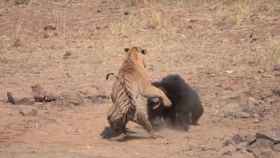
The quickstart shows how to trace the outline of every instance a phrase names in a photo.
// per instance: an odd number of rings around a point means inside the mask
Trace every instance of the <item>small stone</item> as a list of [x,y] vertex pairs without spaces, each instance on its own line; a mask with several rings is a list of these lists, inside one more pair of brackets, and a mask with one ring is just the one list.
[[280,71],[280,64],[277,64],[273,66],[273,71]]
[[274,151],[280,152],[280,141],[279,143],[274,145],[273,148]]
[[279,96],[280,96],[280,88],[276,88],[272,90],[273,94]]
[[20,108],[19,113],[23,116],[35,116],[39,113],[38,112],[36,109],[27,107],[25,107],[21,109]]
[[72,54],[70,51],[66,51],[64,55],[63,54],[63,59],[68,59]]
[[248,104],[253,105],[258,105],[259,104],[258,100],[254,99],[256,98],[250,97],[248,99]]
[[44,34],[43,37],[44,38],[46,39],[50,37],[50,35],[48,34]]
[[13,45],[15,47],[19,47],[23,45],[21,40],[20,39],[16,39]]
[[239,144],[244,141],[242,137],[238,134],[237,134],[233,136],[232,139],[235,144]]
[[222,155],[226,155],[231,156],[232,155],[232,151],[224,151],[226,152],[222,153]]
[[235,71],[232,70],[227,70],[226,73],[231,74]]
[[102,104],[107,102],[110,98],[109,96],[103,95],[97,95],[93,96],[86,96],[85,98],[89,100],[93,103]]
[[54,94],[47,92],[40,84],[36,84],[31,86],[33,98],[34,98],[35,102],[51,102],[56,100],[57,98],[57,96],[53,95]]
[[8,102],[12,104],[16,104],[16,102],[15,98],[14,98],[12,93],[11,92],[7,92],[7,94]]
[[62,100],[64,105],[67,104],[73,105],[77,106],[83,104],[84,102],[83,97],[78,93],[73,94],[67,93],[63,94],[62,95],[61,101]]
[[245,112],[239,112],[238,115],[239,118],[250,118],[251,116],[249,113]]
[[252,38],[250,42],[252,43],[253,42],[257,41],[257,38]]
[[231,140],[226,140],[223,144],[223,146],[228,146],[233,143],[232,142]]
[[192,23],[199,21],[196,19],[189,19],[189,22]]
[[30,1],[31,0],[15,0],[15,5],[27,5]]
[[257,73],[261,73],[260,74],[265,72],[265,70],[264,69],[261,69],[257,70]]
[[129,12],[124,12],[124,15],[129,15]]
[[224,147],[220,150],[220,154],[224,156],[231,156],[235,150],[236,149],[234,145],[229,145],[225,147]]
[[47,24],[44,28],[45,32],[46,31],[52,30],[50,31],[56,30],[56,27],[50,24],[48,26]]

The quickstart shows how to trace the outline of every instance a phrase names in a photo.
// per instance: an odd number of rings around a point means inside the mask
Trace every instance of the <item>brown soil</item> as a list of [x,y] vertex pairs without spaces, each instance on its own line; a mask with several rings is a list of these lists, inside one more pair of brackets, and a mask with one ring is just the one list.
[[[236,1],[226,0],[222,1],[216,0],[185,1],[149,0],[50,0],[46,1],[28,0],[1,0],[0,5],[0,95],[2,99],[0,106],[0,157],[11,158],[55,157],[60,158],[120,157],[127,158],[165,157],[182,158],[188,157],[201,158],[217,157],[251,158],[253,154],[243,151],[229,149],[224,143],[237,134],[244,136],[251,136],[258,132],[276,135],[280,128],[280,100],[279,93],[280,71],[276,68],[280,61],[280,2],[276,0],[242,0]],[[102,130],[107,126],[106,113],[111,102],[107,98],[96,102],[96,96],[109,96],[112,81],[105,81],[105,75],[110,72],[116,72],[124,57],[123,49],[135,45],[148,49],[147,64],[153,80],[157,80],[169,74],[179,74],[198,92],[202,100],[205,112],[200,121],[200,125],[191,127],[187,132],[166,128],[157,132],[165,138],[159,139],[148,139],[144,130],[136,124],[129,124],[130,130],[137,132],[138,137],[132,138],[124,142],[109,141],[100,137]],[[45,89],[56,94],[75,96],[81,96],[85,101],[81,104],[74,104],[36,103],[32,105],[13,105],[6,102],[6,92],[10,91],[19,98],[32,96],[30,86],[38,83],[43,85]]]

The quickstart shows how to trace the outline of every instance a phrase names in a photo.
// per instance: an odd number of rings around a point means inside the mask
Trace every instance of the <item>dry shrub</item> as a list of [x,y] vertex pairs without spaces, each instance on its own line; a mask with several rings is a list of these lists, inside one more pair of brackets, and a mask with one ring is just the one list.
[[29,4],[30,0],[15,0],[14,4],[15,2],[15,5],[25,5]]
[[275,40],[272,40],[271,43],[271,47],[270,45],[271,49],[270,51],[271,55],[271,59],[270,59],[273,65],[274,64],[280,64],[280,42]]

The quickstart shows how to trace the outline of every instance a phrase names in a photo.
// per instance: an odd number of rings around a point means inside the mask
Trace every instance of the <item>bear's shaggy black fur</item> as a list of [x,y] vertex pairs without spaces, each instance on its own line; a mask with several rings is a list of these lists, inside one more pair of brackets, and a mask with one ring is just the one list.
[[[204,111],[199,96],[196,91],[191,88],[179,75],[169,75],[158,82],[153,82],[153,85],[163,90],[167,96],[168,96],[172,103],[172,108],[167,108],[162,105],[162,100],[159,98],[148,98],[148,115],[150,120],[154,127],[160,126],[166,124],[178,127],[183,127],[186,131],[190,124],[194,125],[198,124],[198,122]],[[154,108],[160,105],[158,108]]]

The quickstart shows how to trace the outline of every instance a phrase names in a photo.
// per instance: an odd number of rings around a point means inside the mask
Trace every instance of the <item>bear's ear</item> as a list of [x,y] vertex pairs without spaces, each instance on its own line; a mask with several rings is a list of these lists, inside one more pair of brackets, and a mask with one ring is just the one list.
[[147,50],[146,49],[142,49],[141,52],[144,56],[145,55],[147,54]]
[[124,51],[127,52],[129,51],[129,48],[124,48]]

